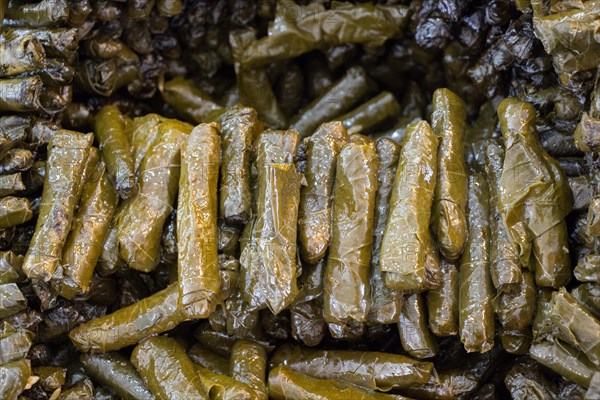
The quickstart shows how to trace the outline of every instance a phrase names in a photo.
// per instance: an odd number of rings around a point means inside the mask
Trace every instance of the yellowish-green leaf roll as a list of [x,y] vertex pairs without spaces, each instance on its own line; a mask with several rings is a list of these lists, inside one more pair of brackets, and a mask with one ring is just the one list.
[[185,352],[184,348],[174,339],[164,336],[154,336],[143,341],[134,348],[131,357],[131,361],[154,396],[158,400],[188,400],[192,399],[205,400],[209,399],[202,386],[194,365]]
[[53,285],[59,294],[69,299],[88,290],[91,280],[114,214],[116,210],[118,201],[118,195],[109,178],[104,161],[100,159],[98,149],[92,148],[90,154],[90,171],[84,184],[79,207],[74,219],[72,229],[68,236],[62,252],[61,266],[62,274],[53,281]]
[[62,250],[70,230],[76,206],[81,195],[82,182],[84,178],[84,172],[92,144],[93,136],[65,130],[60,130],[50,141],[46,166],[45,181],[36,229],[23,264],[23,270],[28,277],[49,281],[60,263]]
[[127,263],[129,267],[140,271],[147,272],[154,270],[158,265],[160,256],[160,240],[164,223],[172,211],[178,189],[180,166],[180,147],[193,127],[188,124],[173,120],[161,123],[159,130],[159,138],[145,156],[140,167],[139,180],[139,190],[125,205],[117,220],[117,235],[120,257]]
[[115,187],[120,196],[125,199],[131,197],[135,189],[134,161],[130,142],[126,130],[126,125],[124,117],[116,106],[112,105],[106,105],[100,109],[95,118],[95,134],[110,176]]
[[419,121],[412,124],[407,128],[401,151],[390,203],[390,213],[386,226],[381,247],[380,260],[380,270],[385,273],[386,284],[389,289],[421,292],[436,286],[439,281],[439,265],[429,265],[428,260],[431,250],[431,237],[429,229],[432,204],[436,182],[438,140],[428,123],[424,121]]
[[207,318],[215,309],[220,283],[218,256],[217,251],[218,243],[217,220],[220,141],[217,123],[197,125],[182,146],[177,217],[178,265],[178,282],[180,294],[180,304],[185,314],[192,318]]
[[332,228],[331,241],[323,278],[324,294],[324,318],[327,323],[343,324],[351,320],[357,322],[365,322],[370,308],[370,266],[373,237],[373,217],[377,187],[377,174],[379,162],[374,143],[366,137],[361,137],[362,142],[353,141],[342,149],[338,157],[333,192]]
[[459,269],[459,332],[461,340],[468,352],[487,352],[493,348],[495,327],[493,302],[494,290],[490,274],[490,256],[489,189],[485,175],[480,172],[473,171],[469,176],[468,202],[467,206],[468,236]]
[[437,178],[431,220],[432,233],[436,238],[441,254],[447,259],[451,261],[458,259],[463,249],[467,234],[466,210],[467,194],[467,172],[464,160],[464,137],[466,114],[464,101],[448,89],[438,89],[434,92],[433,99],[432,128],[439,140]]

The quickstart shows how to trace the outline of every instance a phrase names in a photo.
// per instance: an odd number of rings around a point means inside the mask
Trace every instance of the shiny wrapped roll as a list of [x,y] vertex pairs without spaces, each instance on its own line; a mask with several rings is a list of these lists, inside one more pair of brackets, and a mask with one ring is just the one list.
[[218,121],[220,125],[221,140],[222,146],[221,175],[219,198],[219,215],[228,223],[234,225],[242,225],[248,223],[251,213],[251,206],[252,198],[250,186],[250,165],[251,147],[260,125],[258,121],[256,111],[249,107],[236,106],[227,109],[219,116]]
[[[324,308],[323,317],[327,323],[343,324],[351,320],[357,322],[365,322],[370,308],[370,284],[371,254],[373,238],[373,217],[377,187],[377,174],[379,162],[374,143],[369,138],[356,138],[341,150],[338,157],[333,194],[332,226],[331,239],[323,281],[324,290],[323,299]],[[364,144],[358,141],[364,139]]]
[[240,288],[242,299],[253,309],[270,308],[275,315],[291,305],[297,293],[297,278],[296,245],[298,208],[302,175],[297,172],[293,159],[296,155],[299,139],[298,133],[294,131],[281,131],[267,130],[260,134],[255,144],[256,149],[255,166],[257,173],[257,203],[256,218],[251,226],[249,241],[242,249],[240,260],[241,266]]
[[67,238],[62,252],[61,265],[61,276],[53,279],[53,288],[65,298],[72,298],[76,295],[87,292],[90,287],[91,280],[104,243],[108,233],[113,215],[116,211],[118,202],[118,195],[109,179],[104,161],[100,159],[99,152],[96,148],[92,148],[89,156],[90,172],[86,178],[78,210],[74,217],[71,231]]
[[114,352],[104,354],[82,354],[79,359],[83,365],[85,372],[91,377],[100,383],[109,387],[116,392],[118,396],[125,400],[149,400],[155,398],[144,383],[141,377],[129,360],[118,353]]
[[494,290],[489,270],[490,262],[490,239],[491,233],[489,223],[490,210],[489,205],[489,189],[487,180],[483,173],[474,171],[469,175],[469,183],[467,209],[468,233],[467,240],[459,268],[459,332],[461,340],[468,352],[487,352],[493,348],[495,331],[493,302]]
[[78,350],[85,352],[105,352],[114,351],[132,345],[149,336],[162,333],[173,328],[186,319],[178,304],[179,293],[177,284],[172,284],[165,289],[128,306],[79,326],[69,333],[69,337]]
[[301,187],[298,220],[299,249],[302,260],[309,264],[316,264],[324,255],[331,241],[332,198],[335,176],[335,170],[339,153],[349,140],[346,130],[340,122],[330,122],[321,125],[313,135],[305,139],[306,155],[306,167],[304,173],[307,183]]
[[438,89],[434,92],[433,99],[432,128],[439,141],[437,161],[437,176],[431,220],[431,227],[441,253],[447,260],[454,261],[458,259],[465,244],[467,233],[466,211],[467,195],[467,172],[464,160],[464,137],[466,114],[464,102],[455,94],[447,89]]
[[398,395],[386,394],[372,391],[355,386],[341,381],[321,379],[315,378],[295,371],[289,367],[279,366],[270,371],[268,380],[269,386],[269,396],[275,400],[287,400],[294,399],[317,400],[325,398],[333,400],[344,400],[348,399],[357,400],[408,400],[405,396]]
[[159,138],[146,155],[140,167],[139,180],[139,190],[125,205],[117,220],[117,237],[119,245],[119,255],[131,268],[147,272],[154,270],[158,265],[160,258],[160,242],[162,230],[167,218],[172,211],[178,188],[180,169],[180,148],[187,135],[193,129],[190,125],[177,121],[171,120],[160,125]]
[[131,357],[131,361],[154,396],[158,399],[190,399],[209,400],[208,396],[204,391],[194,365],[185,352],[183,348],[175,339],[164,336],[154,336],[143,341],[134,348]]
[[535,269],[535,278],[537,286],[549,286],[557,288],[567,283],[571,275],[571,271],[565,216],[571,211],[573,202],[572,194],[558,162],[550,157],[542,148],[535,132],[535,108],[530,104],[509,98],[502,101],[497,109],[505,142],[506,152],[498,199],[499,209],[510,240],[516,248],[523,266]]
[[387,222],[382,242],[380,256],[380,270],[385,273],[386,285],[390,290],[423,291],[439,285],[440,264],[428,263],[432,244],[429,228],[431,210],[436,182],[438,140],[427,122],[420,121],[412,124],[407,128],[401,151],[390,204],[390,215]]
[[371,305],[367,320],[370,324],[390,324],[396,322],[402,307],[403,294],[399,291],[389,290],[385,284],[385,279],[379,265],[381,245],[390,210],[390,201],[400,153],[400,146],[390,139],[385,138],[377,141],[376,150],[380,161],[377,176],[377,190],[375,198],[375,203],[373,227],[373,245],[371,261],[370,283],[371,289]]
[[136,182],[134,172],[134,162],[125,122],[122,115],[117,107],[113,105],[106,105],[100,109],[95,118],[95,134],[99,144],[108,172],[117,191],[122,198],[126,199],[132,196],[135,189]]
[[258,399],[267,399],[266,373],[267,363],[267,354],[264,348],[258,343],[245,340],[239,340],[234,345],[232,349],[230,361],[229,375],[234,379],[246,384],[256,391],[256,395]]
[[218,241],[217,220],[220,141],[217,123],[201,124],[194,128],[182,146],[177,216],[178,264],[178,282],[180,293],[180,304],[185,313],[191,318],[206,318],[214,311],[220,286],[218,254]]
[[61,130],[50,140],[48,159],[46,165],[45,181],[36,229],[23,264],[23,270],[29,277],[49,281],[60,262],[62,254],[62,250],[70,230],[76,206],[80,198],[83,186],[84,173],[90,152],[93,136],[65,130]]
[[303,348],[290,344],[286,344],[278,348],[270,361],[271,368],[279,366],[286,366],[298,372],[320,379],[332,379],[343,381],[373,390],[383,391],[423,384],[428,381],[433,370],[433,363],[425,361],[419,361],[402,355],[379,352],[368,352],[345,350],[327,350]]
[[397,324],[399,332],[402,348],[411,356],[419,359],[430,358],[436,356],[438,350],[436,341],[430,331],[427,323],[426,308],[425,302],[422,294],[409,294],[404,297],[402,310]]

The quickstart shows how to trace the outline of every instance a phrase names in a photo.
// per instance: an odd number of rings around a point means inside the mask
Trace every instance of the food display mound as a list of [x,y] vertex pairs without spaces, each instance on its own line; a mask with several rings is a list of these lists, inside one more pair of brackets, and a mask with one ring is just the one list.
[[600,399],[600,0],[0,0],[0,400],[257,400]]

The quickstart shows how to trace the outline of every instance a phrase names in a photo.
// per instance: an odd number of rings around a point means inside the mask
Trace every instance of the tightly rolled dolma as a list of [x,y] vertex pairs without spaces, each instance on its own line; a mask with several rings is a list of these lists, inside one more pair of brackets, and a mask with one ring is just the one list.
[[498,202],[503,221],[511,241],[516,248],[523,266],[535,269],[535,281],[538,286],[549,286],[557,288],[570,281],[571,271],[565,216],[571,211],[573,202],[572,195],[565,177],[557,161],[551,158],[542,148],[535,132],[535,108],[530,104],[509,98],[502,101],[497,109],[506,148],[506,152],[498,196]]
[[134,169],[137,178],[139,176],[141,164],[145,156],[150,149],[157,141],[161,132],[159,128],[161,124],[167,120],[167,119],[157,114],[148,114],[141,117],[134,118],[131,129],[131,144],[134,163]]
[[38,111],[42,106],[42,98],[44,90],[42,81],[40,77],[36,75],[25,78],[0,79],[0,111],[6,112],[11,111],[21,112],[28,111]]
[[119,255],[131,268],[147,272],[154,270],[158,265],[160,257],[160,239],[164,223],[172,210],[178,188],[180,168],[180,148],[187,135],[192,129],[191,125],[171,120],[163,123],[159,126],[160,135],[156,142],[145,156],[140,167],[139,178],[139,190],[125,205],[117,220],[117,236],[119,244]]
[[0,284],[12,283],[16,283],[20,282],[24,279],[24,275],[21,270],[23,261],[23,256],[18,255],[11,251],[2,251],[0,254]]
[[498,320],[505,329],[512,330],[525,330],[531,323],[535,308],[535,286],[533,276],[530,271],[525,270],[522,274],[522,280],[519,284],[513,285],[508,289],[497,293],[494,299],[494,306]]
[[377,187],[377,174],[379,162],[374,143],[368,138],[356,135],[351,138],[351,142],[342,149],[337,159],[333,197],[331,241],[323,279],[324,293],[323,301],[324,305],[323,316],[327,323],[343,324],[348,321],[365,322],[370,308],[370,265],[373,236],[373,217]]
[[368,77],[365,70],[360,67],[350,67],[346,72],[344,76],[330,86],[326,92],[314,100],[297,114],[290,123],[292,128],[297,130],[304,137],[311,135],[317,128],[321,124],[334,119],[350,109],[366,95],[369,90],[369,84]]
[[[321,4],[314,4],[307,6],[299,6],[290,0],[282,0],[277,3],[275,14],[275,19],[270,26],[268,35],[251,43],[236,57],[236,61],[246,66],[255,66],[267,65],[280,60],[294,57],[312,50],[324,47],[347,42],[361,43],[369,45],[382,45],[387,38],[395,36],[400,32],[407,20],[408,8],[404,6],[356,5],[348,3],[340,3],[328,11]],[[338,28],[344,25],[344,29]]]
[[285,344],[277,349],[270,361],[270,367],[286,366],[296,371],[316,378],[340,380],[367,388],[372,390],[387,391],[397,388],[409,387],[427,383],[433,370],[433,366],[431,362],[415,360],[402,355],[379,352],[368,352],[345,350],[326,350],[302,348],[291,344]]
[[303,265],[303,270],[298,280],[298,284],[301,288],[295,300],[296,303],[299,303],[318,299],[322,298],[323,290],[323,279],[327,258],[323,257],[317,264],[311,265]]
[[206,348],[197,342],[188,351],[188,355],[193,362],[215,373],[225,375],[229,374],[229,366],[230,362],[229,359],[214,352]]
[[413,357],[420,359],[433,357],[438,353],[437,344],[427,325],[426,308],[425,302],[423,298],[423,294],[409,294],[405,295],[403,302],[402,310],[397,324],[402,347],[407,353]]
[[395,119],[400,112],[400,106],[394,96],[390,92],[384,91],[370,99],[353,110],[343,115],[339,116],[339,119],[351,134],[358,133],[371,133],[374,129],[383,125],[391,120]]
[[490,239],[491,235],[489,223],[490,210],[489,205],[489,189],[487,180],[483,173],[472,171],[469,176],[469,183],[467,209],[467,216],[468,236],[459,269],[459,331],[461,340],[468,352],[486,352],[492,349],[494,345],[494,315],[493,300],[494,292],[490,274]]
[[0,174],[10,174],[18,172],[23,172],[29,170],[33,165],[34,161],[34,157],[31,151],[24,149],[10,149],[6,154],[0,162]]
[[431,262],[430,257],[432,243],[429,227],[431,210],[436,182],[438,140],[427,122],[421,121],[412,124],[407,128],[401,151],[390,204],[390,211],[381,246],[380,259],[380,269],[385,275],[386,284],[389,289],[421,292],[436,286],[439,282],[440,264]]
[[237,337],[248,338],[255,338],[260,330],[259,318],[260,314],[258,309],[252,309],[242,298],[241,293],[236,293],[226,300],[225,305],[225,313],[226,321],[225,330],[227,334],[232,335],[233,338]]
[[270,371],[268,380],[269,386],[269,396],[275,400],[287,400],[292,399],[315,400],[327,399],[334,400],[344,400],[348,399],[357,400],[409,400],[405,397],[400,395],[386,394],[372,391],[340,381],[314,378],[304,374],[295,371],[289,367],[279,366]]
[[373,247],[372,251],[370,280],[371,292],[371,305],[367,320],[370,324],[390,324],[396,322],[402,307],[403,294],[399,291],[389,290],[385,284],[385,280],[379,265],[381,244],[390,210],[390,201],[400,153],[400,146],[390,139],[384,138],[377,141],[376,150],[380,161],[377,176],[377,190],[375,198],[375,205],[373,227]]
[[218,249],[219,253],[235,256],[238,253],[239,247],[240,232],[238,228],[226,224],[223,220],[218,220]]
[[500,344],[501,343],[503,349],[508,353],[516,355],[523,355],[527,354],[531,345],[532,338],[531,329],[527,328],[523,330],[515,330],[511,331],[501,327],[499,329]]
[[4,321],[2,326],[0,324],[0,347],[3,351],[0,355],[0,365],[20,360],[26,357],[32,345],[32,340],[34,336],[33,332],[27,330],[18,326],[16,330],[8,321]]
[[31,37],[35,37],[39,41],[48,57],[59,57],[70,61],[77,50],[79,45],[78,32],[76,28],[8,28],[3,30],[2,35],[7,39]]
[[529,352],[530,357],[539,363],[548,368],[583,387],[588,388],[595,371],[594,365],[586,358],[584,354],[557,339],[555,342],[543,341],[539,343],[532,345]]
[[344,323],[328,323],[327,326],[330,334],[332,338],[349,342],[357,342],[364,337],[367,328],[365,322],[357,322],[353,320],[349,320]]
[[8,175],[0,175],[0,197],[12,196],[21,193],[27,189],[24,182],[22,173],[16,173]]
[[507,388],[510,392],[513,398],[541,399],[559,398],[557,389],[541,372],[538,364],[530,360],[518,360],[512,367],[504,379]]
[[251,213],[251,205],[252,197],[250,187],[250,166],[251,146],[259,128],[256,111],[249,107],[235,106],[224,111],[218,118],[220,129],[222,148],[221,173],[219,192],[219,216],[229,224],[236,225],[242,225],[248,223]]
[[212,101],[202,90],[194,85],[192,81],[184,79],[182,76],[178,76],[173,79],[165,83],[161,91],[165,101],[169,104],[183,117],[187,120],[194,123],[200,123],[205,121],[209,116],[211,112],[221,110],[220,106]]
[[314,299],[293,305],[290,311],[291,326],[292,336],[297,340],[302,342],[307,346],[316,346],[324,339],[327,328],[323,316],[323,310],[322,297]]
[[92,148],[89,155],[90,171],[87,175],[77,213],[75,214],[71,230],[67,238],[62,252],[61,265],[61,276],[53,278],[53,285],[58,293],[65,298],[72,298],[78,294],[87,292],[95,269],[96,263],[102,250],[102,246],[108,233],[112,218],[117,208],[118,196],[108,176],[105,163],[100,158],[99,152],[96,148]]
[[231,353],[229,373],[231,377],[248,385],[255,390],[258,399],[267,399],[266,375],[267,361],[267,355],[265,349],[258,343],[245,340],[239,340],[234,345]]
[[600,319],[600,285],[593,283],[585,283],[571,290],[571,294],[579,304],[592,314],[596,319]]
[[432,232],[436,239],[442,256],[451,261],[458,260],[465,243],[467,234],[467,225],[465,212],[467,200],[467,172],[464,160],[464,148],[463,144],[466,115],[464,101],[448,89],[437,89],[434,93],[432,103],[433,108],[432,117],[432,128],[439,140],[437,160],[438,164],[436,184],[431,219]]
[[30,381],[33,374],[31,368],[30,360],[23,359],[21,360],[1,365],[0,366],[0,376],[2,379],[2,385],[0,385],[0,398],[12,400],[17,398],[26,388],[30,387]]
[[7,229],[26,222],[32,218],[33,214],[29,200],[26,198],[8,196],[0,199],[0,229]]
[[200,366],[194,366],[196,371],[198,374],[203,390],[209,395],[210,399],[221,400],[252,400],[261,398],[257,391],[256,391],[247,384],[228,376],[225,374],[218,374]]
[[38,39],[30,35],[25,36],[14,37],[0,43],[0,77],[6,77],[37,70],[42,66],[46,59],[46,54],[41,44]]
[[576,7],[563,11],[544,16],[536,16],[533,20],[536,35],[540,40],[549,54],[553,54],[562,50],[572,50],[579,54],[600,49],[600,42],[597,37],[597,22],[600,15],[597,1],[582,2],[582,7]]
[[427,293],[428,325],[432,333],[437,336],[450,336],[458,333],[459,310],[459,274],[456,264],[442,260],[441,272],[442,274],[442,283],[438,288],[430,289]]
[[430,379],[427,383],[409,388],[403,389],[402,392],[414,398],[430,400],[447,400],[462,399],[470,393],[474,391],[477,386],[477,377],[472,373],[467,371],[457,370],[452,370],[441,373],[432,373]]
[[593,315],[580,305],[572,295],[563,288],[558,291],[553,292],[552,297],[548,306],[548,314],[553,330],[554,335],[566,343],[581,351],[596,367],[600,366],[600,322]]
[[149,336],[162,333],[173,328],[183,321],[185,317],[178,304],[179,292],[177,284],[172,284],[166,288],[127,307],[120,309],[111,314],[95,319],[72,330],[69,336],[74,345],[82,352],[105,352],[114,351],[132,345]]
[[122,198],[127,199],[133,194],[135,187],[134,162],[129,139],[125,131],[126,127],[122,115],[117,107],[113,105],[106,105],[100,109],[95,118],[95,134],[109,173],[113,183],[117,191]]
[[249,105],[256,109],[259,117],[268,127],[280,129],[286,127],[286,119],[274,93],[266,68],[240,68],[236,76],[239,94],[241,103]]
[[66,0],[43,0],[36,3],[29,3],[13,5],[7,8],[4,23],[5,26],[15,26],[38,27],[54,26],[63,22],[69,17],[69,2]]
[[96,94],[104,96],[109,96],[115,90],[116,82],[117,66],[114,59],[106,60],[99,62],[87,59],[77,66],[76,82],[81,89],[91,94]]
[[119,255],[116,220],[117,221],[121,212],[123,212],[125,203],[120,203],[120,204],[116,211],[112,222],[107,233],[97,261],[96,270],[100,276],[108,276],[115,273],[125,267],[125,263],[119,256]]
[[192,318],[206,318],[215,310],[220,284],[218,254],[218,243],[217,220],[220,141],[217,123],[197,125],[182,145],[177,216],[178,278],[180,296],[180,304],[185,314]]
[[252,223],[249,243],[242,250],[240,260],[241,266],[240,289],[243,300],[247,302],[250,308],[258,309],[269,308],[276,314],[291,305],[298,291],[296,282],[297,276],[296,251],[297,219],[302,175],[297,173],[293,159],[298,148],[299,136],[296,131],[281,131],[267,130],[260,134],[255,144],[255,167],[258,173],[258,189],[256,218]]
[[0,156],[4,157],[7,153],[7,152],[26,139],[28,135],[28,130],[30,129],[32,122],[31,118],[23,115],[8,115],[6,116],[0,117]]
[[190,399],[209,400],[208,396],[204,391],[194,365],[185,352],[184,348],[174,339],[164,336],[154,336],[143,341],[134,348],[131,357],[131,361],[154,396],[158,399]]
[[62,250],[70,230],[76,206],[79,201],[83,186],[84,173],[90,152],[93,136],[61,129],[50,141],[46,166],[45,181],[36,229],[23,264],[23,270],[29,277],[49,281],[59,264],[62,256]]
[[0,304],[0,318],[4,318],[10,316],[19,312],[27,308],[27,301],[23,294],[16,283],[7,283],[0,285],[0,295],[3,300]]
[[298,234],[299,249],[302,260],[309,264],[316,264],[324,255],[329,245],[331,237],[332,209],[332,196],[334,187],[336,164],[341,150],[350,140],[343,125],[339,121],[322,124],[313,135],[305,139],[306,155],[306,167],[304,173],[307,182],[301,188],[298,216]]
[[144,383],[141,377],[129,360],[118,353],[114,352],[104,354],[82,354],[79,359],[83,365],[85,372],[91,377],[100,383],[109,387],[117,393],[117,395],[126,400],[149,400],[155,398]]
[[490,225],[491,231],[490,266],[492,281],[496,290],[503,290],[512,285],[517,284],[522,280],[521,267],[519,256],[513,244],[509,238],[507,231],[502,221],[498,202],[499,190],[501,186],[502,167],[504,162],[504,149],[502,145],[490,140],[484,148],[483,154],[486,174],[489,179],[490,203]]

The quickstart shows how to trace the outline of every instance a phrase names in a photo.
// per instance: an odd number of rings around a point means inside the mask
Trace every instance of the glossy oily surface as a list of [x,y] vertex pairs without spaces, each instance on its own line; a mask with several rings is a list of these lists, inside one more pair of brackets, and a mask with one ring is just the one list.
[[365,322],[368,313],[370,301],[369,273],[372,242],[373,216],[377,183],[376,176],[379,163],[373,142],[369,138],[367,144],[350,143],[340,151],[337,164],[335,185],[333,190],[334,200],[332,214],[332,238],[324,274],[324,307],[323,316],[326,322],[331,323],[343,324],[348,321]]
[[380,267],[385,276],[387,287],[393,290],[402,290],[423,291],[437,284],[439,277],[439,266],[427,264],[427,255],[432,244],[429,229],[429,223],[436,180],[438,141],[428,123],[421,121],[408,126],[403,142],[390,203],[390,213],[382,241],[380,257]]
[[131,361],[156,399],[209,399],[203,389],[193,364],[181,346],[174,339],[163,336],[156,336],[147,339],[134,348],[131,357]]
[[214,310],[220,286],[219,267],[217,250],[218,240],[217,223],[218,191],[217,186],[219,171],[219,160],[220,138],[216,123],[197,125],[182,145],[177,217],[178,271],[179,301],[184,313],[190,318],[205,318]]

